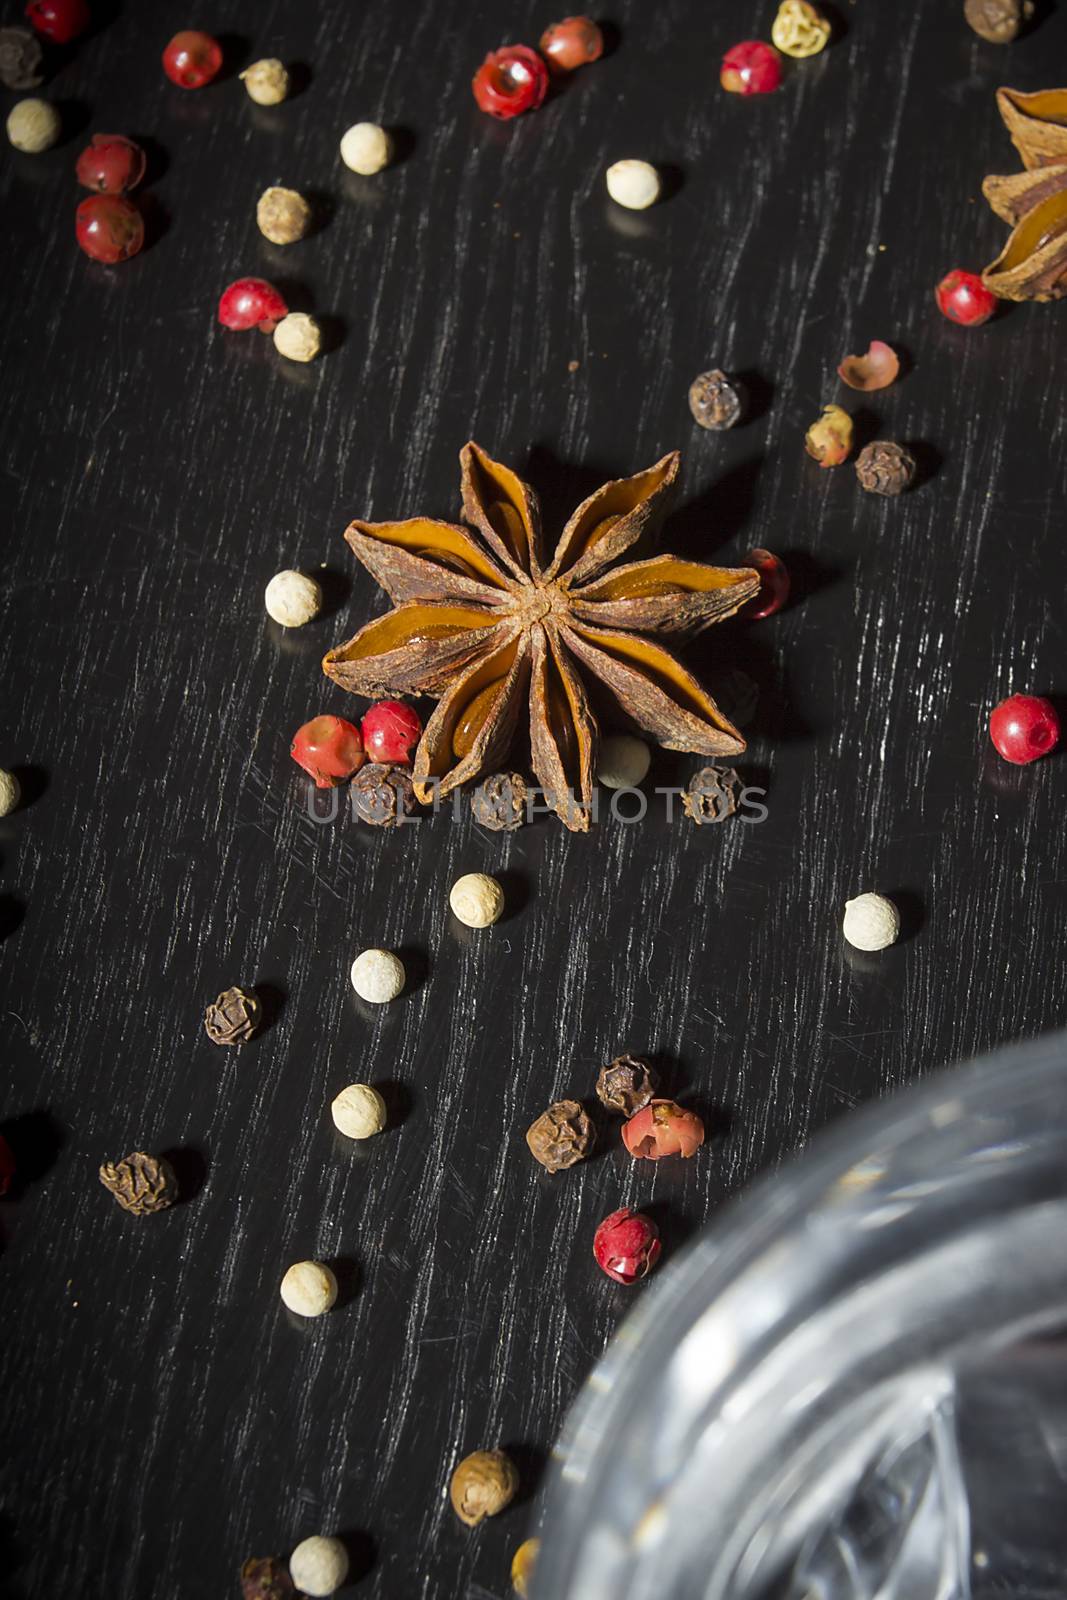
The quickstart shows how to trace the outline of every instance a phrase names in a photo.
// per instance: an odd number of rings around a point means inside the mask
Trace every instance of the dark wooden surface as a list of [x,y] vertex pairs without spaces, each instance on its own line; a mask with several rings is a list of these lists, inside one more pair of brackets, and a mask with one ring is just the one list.
[[[367,1597],[500,1597],[564,1411],[634,1298],[597,1273],[589,1253],[595,1222],[620,1203],[644,1203],[662,1225],[667,1261],[721,1202],[849,1107],[996,1042],[1064,1022],[1064,759],[1017,771],[989,756],[987,708],[1010,689],[1063,690],[1064,310],[1019,307],[970,333],[939,318],[930,291],[945,269],[992,260],[1005,233],[979,197],[981,177],[1019,164],[992,104],[996,85],[1053,85],[1067,66],[1067,7],[1007,51],[976,40],[953,2],[842,6],[837,43],[770,98],[742,103],[716,87],[721,49],[770,28],[774,3],[619,0],[613,53],[537,115],[500,126],[477,113],[466,84],[487,47],[536,36],[553,11],[522,0],[303,6],[240,0],[208,10],[128,1],[65,57],[45,92],[64,105],[71,136],[50,155],[1,155],[4,545],[0,761],[28,770],[26,806],[0,825],[3,1121],[24,1171],[0,1213],[0,1562],[12,1597],[215,1600],[235,1592],[238,1562],[324,1529],[350,1534]],[[354,707],[320,676],[318,657],[386,603],[340,542],[351,516],[458,515],[456,452],[470,434],[535,482],[553,524],[596,482],[684,449],[684,491],[663,546],[724,561],[765,543],[790,559],[796,601],[774,621],[715,629],[688,657],[708,676],[733,661],[764,689],[743,773],[767,787],[768,821],[695,831],[662,816],[576,838],[548,820],[506,841],[444,818],[396,834],[311,822],[287,742],[306,716]],[[609,1127],[599,1158],[553,1179],[533,1167],[522,1138],[531,1117],[562,1091],[589,1097],[598,1065],[622,1048],[656,1055],[669,1090],[704,1110],[716,1135],[691,1164],[631,1165]],[[918,442],[924,481],[899,503],[862,496],[851,468],[822,473],[803,455],[803,429],[838,391],[836,361],[877,336],[908,352],[906,377],[861,405],[863,434]],[[73,160],[88,131],[143,135],[152,153],[149,248],[131,265],[105,270],[75,248]],[[190,22],[227,31],[234,63],[272,54],[307,66],[304,90],[281,108],[257,110],[234,78],[190,96],[164,82],[157,57],[171,31]],[[286,365],[259,335],[226,336],[213,321],[220,287],[243,273],[269,274],[329,321],[333,350],[311,369]],[[448,1510],[444,1485],[457,1454],[503,1442],[523,1468],[523,1502],[473,1536]],[[129,1219],[98,1186],[97,1164],[136,1148],[177,1151],[188,1201],[162,1218]],[[206,1041],[202,1007],[231,981],[269,986],[278,1016],[262,1040],[234,1055]],[[729,436],[701,435],[686,412],[688,381],[712,363],[753,375],[756,415]],[[332,615],[287,635],[264,619],[261,589],[278,567],[323,565],[331,572]],[[868,886],[899,894],[908,937],[877,959],[848,952],[838,934],[843,899]],[[296,1325],[276,1296],[283,1268],[306,1255],[343,1262],[344,1304],[318,1324]],[[255,230],[255,196],[280,180],[321,198],[322,230],[290,251],[268,247]],[[334,1137],[328,1100],[352,1079],[387,1085],[394,1125],[363,1150]],[[372,1014],[349,989],[352,956],[377,943],[402,950],[415,978],[401,1002]],[[401,162],[373,181],[347,174],[336,156],[341,131],[368,116],[407,130]],[[665,164],[673,193],[645,216],[615,210],[603,192],[605,164],[633,154]],[[470,934],[447,913],[449,883],[473,868],[500,875],[511,909],[493,931]],[[698,761],[659,757],[649,785],[684,779]]]

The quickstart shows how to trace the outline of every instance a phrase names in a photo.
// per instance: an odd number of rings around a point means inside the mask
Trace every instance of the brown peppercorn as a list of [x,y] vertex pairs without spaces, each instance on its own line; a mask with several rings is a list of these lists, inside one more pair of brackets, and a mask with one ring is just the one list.
[[890,441],[873,441],[862,450],[855,464],[858,480],[865,491],[885,496],[896,496],[908,488],[916,473],[916,463],[910,453],[897,443]]
[[361,768],[352,781],[350,787],[351,802],[355,813],[361,821],[374,826],[391,827],[402,825],[406,817],[412,813],[416,804],[412,778],[405,768],[372,763]]
[[257,224],[262,234],[271,242],[278,245],[286,245],[304,238],[310,229],[312,218],[311,206],[305,198],[296,191],[278,186],[272,186],[263,192],[257,204]]
[[43,80],[42,68],[43,52],[37,36],[31,29],[20,27],[0,27],[0,85],[11,90],[25,90],[39,86]]
[[964,13],[966,20],[975,33],[990,43],[1006,44],[1015,39],[1026,21],[1034,14],[1033,0],[964,0]]
[[486,1517],[496,1515],[510,1503],[518,1489],[519,1477],[515,1465],[502,1450],[475,1451],[462,1460],[454,1470],[450,1485],[450,1500],[455,1513],[466,1526],[475,1527]]
[[208,1036],[217,1044],[230,1046],[239,1045],[251,1039],[259,1029],[263,1013],[262,1003],[254,991],[235,986],[225,991],[206,1009],[204,1023]]
[[522,776],[514,771],[493,774],[482,782],[471,795],[471,806],[476,822],[492,831],[513,831],[521,827],[528,819],[527,813],[528,793],[527,786]]
[[697,825],[721,823],[737,811],[739,802],[740,778],[733,768],[712,765],[699,770],[690,780],[682,797],[685,814]]
[[598,1098],[605,1107],[626,1117],[631,1117],[650,1103],[655,1093],[655,1081],[646,1062],[639,1058],[621,1055],[601,1069],[596,1084]]
[[553,1104],[535,1120],[526,1133],[527,1144],[535,1159],[549,1171],[554,1172],[571,1167],[587,1155],[595,1143],[595,1131],[588,1116],[579,1102],[574,1100],[562,1100]]
[[689,388],[689,407],[695,421],[705,430],[724,431],[734,426],[740,418],[744,401],[744,391],[738,380],[729,378],[722,370],[714,369],[698,375]]
[[178,1183],[173,1169],[164,1158],[157,1158],[143,1152],[134,1152],[117,1163],[104,1163],[99,1170],[99,1179],[124,1209],[138,1216],[151,1214],[169,1208],[178,1197]]
[[240,1574],[242,1600],[291,1600],[298,1595],[285,1563],[276,1557],[250,1558],[243,1563]]

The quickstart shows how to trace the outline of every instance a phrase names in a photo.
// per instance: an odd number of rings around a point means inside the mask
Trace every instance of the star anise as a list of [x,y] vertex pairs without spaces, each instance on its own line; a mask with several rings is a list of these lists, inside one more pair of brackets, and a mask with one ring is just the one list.
[[423,804],[475,778],[506,755],[527,699],[532,763],[547,799],[571,830],[588,829],[598,733],[580,669],[597,679],[632,721],[667,748],[716,756],[738,754],[745,741],[688,671],[650,635],[691,633],[732,614],[759,589],[758,575],[749,569],[725,569],[666,555],[614,566],[662,510],[680,465],[677,451],[632,478],[610,481],[585,500],[569,518],[550,561],[544,559],[537,499],[530,487],[472,442],[461,450],[461,495],[468,528],[425,518],[383,523],[351,522],[344,536],[355,554],[393,599],[394,609],[327,654],[322,668],[341,687],[366,695],[427,693],[440,699],[416,750],[413,773],[416,795]]
[[999,297],[1014,300],[1052,300],[1067,294],[1067,90],[1050,90],[1027,93],[1003,88],[997,91],[997,106],[1027,169],[1010,177],[990,176],[983,181],[983,192],[994,211],[1014,228],[1001,254],[982,272],[983,281]]

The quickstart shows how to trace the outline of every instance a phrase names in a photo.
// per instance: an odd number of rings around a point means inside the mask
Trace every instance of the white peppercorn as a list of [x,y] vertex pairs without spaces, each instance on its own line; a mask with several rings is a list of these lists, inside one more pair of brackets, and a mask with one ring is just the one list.
[[651,761],[651,754],[648,747],[641,739],[628,735],[608,735],[601,740],[598,758],[597,777],[600,784],[607,788],[616,790],[638,787],[647,775]]
[[867,951],[877,951],[892,945],[899,936],[900,926],[899,912],[893,902],[880,894],[868,892],[846,901],[843,925],[844,938],[856,948]]
[[269,581],[264,594],[265,609],[272,620],[285,627],[301,627],[319,615],[323,601],[322,589],[317,581],[301,572],[287,569],[278,573]]
[[389,164],[393,153],[393,143],[385,129],[371,122],[361,122],[350,127],[341,138],[340,145],[341,157],[345,165],[358,174],[369,176],[377,173]]
[[283,1302],[288,1309],[298,1315],[310,1318],[317,1317],[329,1311],[336,1301],[338,1290],[337,1280],[329,1267],[317,1261],[307,1260],[290,1265],[281,1281],[280,1294]]
[[257,203],[256,216],[258,226],[263,236],[276,245],[291,244],[305,237],[311,225],[312,209],[306,198],[297,191],[282,186],[272,185],[262,192]]
[[276,105],[287,98],[290,86],[289,74],[283,63],[275,58],[265,58],[255,62],[241,73],[240,77],[250,98],[259,105]]
[[6,126],[10,143],[17,149],[25,153],[40,153],[52,147],[59,139],[62,125],[59,113],[51,103],[37,98],[28,98],[17,103],[8,115]]
[[499,882],[488,874],[471,873],[463,876],[454,883],[450,892],[449,901],[452,912],[461,923],[472,928],[481,928],[489,926],[498,920],[504,909],[504,892]]
[[381,1094],[371,1086],[363,1083],[355,1083],[344,1088],[331,1103],[331,1115],[336,1128],[348,1138],[359,1140],[370,1138],[382,1131],[386,1127],[387,1115],[385,1102]]
[[21,788],[17,775],[5,769],[0,769],[0,818],[5,817],[15,810],[19,803],[21,796]]
[[310,315],[303,313],[289,313],[276,326],[273,333],[275,348],[285,358],[300,362],[310,362],[319,354],[322,344],[321,325]]
[[618,204],[629,209],[639,210],[649,208],[660,196],[662,186],[660,176],[655,167],[646,161],[634,159],[625,159],[615,163],[607,169],[606,182],[609,195]]
[[292,1552],[289,1569],[294,1586],[305,1595],[318,1598],[331,1595],[345,1583],[349,1569],[349,1559],[344,1545],[338,1538],[316,1534],[304,1540]]
[[390,1002],[402,992],[405,984],[405,971],[400,958],[390,951],[382,949],[370,949],[362,952],[353,962],[351,970],[351,983],[356,993],[364,1000],[373,1004],[382,1004]]

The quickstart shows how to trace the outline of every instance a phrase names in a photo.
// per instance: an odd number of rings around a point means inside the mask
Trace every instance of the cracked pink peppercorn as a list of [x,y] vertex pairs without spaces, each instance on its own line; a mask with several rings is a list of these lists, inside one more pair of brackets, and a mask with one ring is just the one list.
[[781,56],[773,47],[759,40],[748,40],[737,44],[727,51],[723,58],[720,76],[721,86],[729,92],[747,96],[771,93],[780,86],[782,79]]
[[288,306],[279,291],[267,281],[259,278],[250,277],[233,281],[223,292],[218,305],[218,320],[226,327],[235,331],[244,331],[255,328],[264,333],[271,333],[279,322],[288,315]]
[[371,762],[381,764],[410,764],[413,750],[422,734],[422,722],[414,708],[406,702],[395,700],[383,700],[373,704],[361,720],[361,731],[365,750]]
[[629,1154],[636,1159],[657,1160],[665,1156],[677,1154],[685,1158],[691,1157],[704,1141],[705,1131],[701,1117],[668,1099],[656,1099],[626,1122],[622,1129],[622,1139]]
[[290,753],[295,762],[313,778],[318,788],[334,787],[348,780],[363,765],[365,758],[360,730],[353,724],[337,716],[325,714],[313,718],[298,729],[291,744]]
[[625,1207],[612,1213],[599,1224],[594,1235],[593,1252],[598,1265],[612,1279],[625,1285],[632,1285],[645,1277],[657,1261],[662,1248],[655,1223],[645,1215]]

